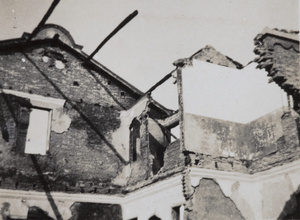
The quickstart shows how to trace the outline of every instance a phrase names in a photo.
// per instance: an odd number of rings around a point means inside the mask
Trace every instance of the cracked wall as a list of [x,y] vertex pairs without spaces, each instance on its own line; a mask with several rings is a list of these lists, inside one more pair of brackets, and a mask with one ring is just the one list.
[[[292,162],[294,163],[284,165],[280,167],[276,167],[269,170],[249,175],[233,173],[229,172],[225,173],[219,172],[211,172],[208,177],[206,172],[201,171],[196,174],[193,169],[190,171],[186,181],[188,188],[193,190],[187,201],[187,213],[195,213],[194,217],[198,215],[203,216],[206,211],[214,213],[215,209],[211,209],[204,204],[205,199],[211,200],[218,199],[216,196],[221,195],[231,200],[229,204],[233,203],[236,208],[241,214],[243,218],[251,220],[258,219],[275,219],[282,218],[286,216],[298,216],[297,212],[300,181],[299,162]],[[201,182],[203,180],[212,185],[206,188],[201,186]],[[222,193],[215,193],[216,189],[214,188],[219,188]],[[213,191],[209,192],[210,187],[214,189]],[[212,198],[206,198],[205,195],[206,195]],[[222,213],[222,206],[219,212]]]
[[262,32],[255,37],[254,41],[256,46],[254,50],[255,54],[260,55],[254,60],[258,63],[257,68],[264,69],[269,73],[268,75],[283,89],[290,95],[293,97],[293,108],[300,114],[299,89],[300,89],[299,76],[299,33],[293,31],[289,32],[282,30],[265,28]]
[[[90,220],[97,219],[102,220],[112,219],[121,220],[123,214],[121,205],[112,203],[98,202],[97,203],[93,202],[75,201],[81,198],[69,198],[64,200],[55,198],[54,199],[56,206],[54,209],[44,195],[31,195],[29,194],[26,196],[18,198],[14,197],[7,197],[4,201],[4,199],[0,197],[0,219],[6,220],[11,219],[24,219],[51,220],[55,219],[60,220],[79,220],[83,219]],[[30,198],[33,196],[35,198]]]
[[[36,95],[43,96],[45,100],[31,101],[27,105],[39,105],[43,101],[47,104],[39,107],[48,108],[47,99],[53,99],[66,100],[61,107],[53,107],[53,114],[48,155],[44,156],[36,156],[37,163],[43,173],[49,187],[54,191],[105,193],[115,193],[120,190],[120,186],[116,186],[111,182],[120,173],[124,166],[124,161],[112,143],[112,133],[120,127],[120,112],[136,102],[137,95],[103,71],[97,72],[82,66],[80,61],[74,54],[64,51],[57,47],[46,45],[29,47],[21,52],[12,48],[9,52],[2,51],[0,56],[1,88],[7,93],[21,92],[27,95],[30,100]],[[1,152],[0,157],[1,188],[20,189],[43,191],[44,186],[40,181],[35,167],[30,157],[20,151],[10,151],[16,147],[17,128],[21,121],[18,117],[20,107],[26,99],[17,93],[18,98],[14,95],[1,95],[1,128],[3,137],[0,141]],[[54,63],[59,59],[64,65],[57,67]]]
[[140,152],[138,153],[135,161],[131,161],[129,165],[127,165],[130,169],[130,173],[128,173],[128,184],[131,185],[139,184],[139,182],[145,181],[163,170],[164,170],[165,160],[167,161],[169,159],[165,159],[165,153],[166,149],[169,145],[169,138],[164,132],[162,128],[152,119],[146,115],[143,115],[139,117],[140,123],[140,134],[139,138],[138,147]]
[[185,220],[204,219],[245,219],[234,203],[231,199],[225,196],[220,187],[214,180],[210,179],[202,179],[199,181],[199,185],[194,188],[194,191],[185,208]]
[[276,153],[282,153],[296,150],[299,145],[299,129],[297,124],[300,117],[293,110],[289,111],[282,111],[282,109],[277,110],[247,124],[243,124],[191,114],[185,114],[185,143],[187,148],[195,153],[212,156],[213,157],[230,157],[243,160],[255,160]]

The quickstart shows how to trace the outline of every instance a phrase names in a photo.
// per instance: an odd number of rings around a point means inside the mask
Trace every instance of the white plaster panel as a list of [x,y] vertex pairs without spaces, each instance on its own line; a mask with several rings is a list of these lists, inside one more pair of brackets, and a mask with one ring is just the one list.
[[293,194],[293,188],[290,180],[287,175],[286,178],[282,178],[282,175],[281,177],[274,179],[272,180],[274,181],[266,182],[262,183],[262,187],[261,192],[263,200],[262,201],[262,218],[267,219],[278,219],[279,216],[281,212],[282,212],[286,202],[290,199],[291,194]]
[[47,150],[49,149],[49,138],[50,130],[51,112],[46,110],[43,110],[32,108],[30,113],[29,124],[26,138],[25,147],[25,153],[30,154],[38,154],[45,155]]

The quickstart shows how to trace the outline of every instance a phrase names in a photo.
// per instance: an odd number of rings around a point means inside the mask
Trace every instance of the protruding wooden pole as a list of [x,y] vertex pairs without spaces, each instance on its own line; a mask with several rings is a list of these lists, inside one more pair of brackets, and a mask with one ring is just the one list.
[[54,0],[51,5],[47,12],[46,13],[43,18],[38,25],[33,31],[28,38],[27,41],[30,41],[36,34],[39,30],[46,22],[54,10],[57,5],[60,1],[61,0]]
[[103,47],[108,40],[112,37],[128,23],[138,14],[138,12],[136,9],[133,13],[128,16],[113,30],[99,45],[91,54],[85,61],[84,63],[85,63],[92,59],[95,54]]
[[177,70],[177,68],[171,71],[171,72],[164,77],[158,82],[149,89],[146,93],[146,94],[149,93],[150,93],[154,90],[159,86],[169,79],[170,78],[171,78],[173,73]]

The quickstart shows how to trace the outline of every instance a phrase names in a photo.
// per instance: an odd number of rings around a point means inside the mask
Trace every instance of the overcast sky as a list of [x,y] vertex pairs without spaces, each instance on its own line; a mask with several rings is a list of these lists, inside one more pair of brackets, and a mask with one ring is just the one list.
[[[86,1],[80,0],[61,0],[47,23],[54,23],[62,26],[70,32],[77,44],[84,46],[83,51],[90,54],[106,36],[128,15],[137,9],[139,14],[104,46],[94,58],[123,78],[144,92],[174,68],[172,63],[179,58],[187,57],[209,44],[222,53],[245,65],[255,57],[253,51],[254,47],[253,38],[266,27],[293,30],[299,30],[299,0],[183,0],[156,0],[152,1],[146,0],[131,0],[127,1],[121,0],[90,0]],[[23,32],[30,32],[36,27],[51,4],[53,0],[0,0],[0,40],[20,37]]]

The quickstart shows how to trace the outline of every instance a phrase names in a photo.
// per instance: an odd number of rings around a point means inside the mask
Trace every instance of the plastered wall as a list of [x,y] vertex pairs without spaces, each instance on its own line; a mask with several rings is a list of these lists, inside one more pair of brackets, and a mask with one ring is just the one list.
[[[294,197],[299,193],[300,179],[299,162],[295,162],[290,164],[270,169],[270,170],[258,173],[252,175],[238,174],[226,172],[212,172],[196,170],[197,169],[191,171],[191,182],[195,193],[192,195],[189,209],[193,210],[194,206],[194,210],[189,213],[198,212],[197,207],[203,196],[198,189],[203,184],[204,189],[205,184],[200,180],[203,178],[210,180],[210,184],[217,188],[220,187],[224,197],[231,200],[238,211],[244,219],[278,219],[279,217],[283,218],[289,214],[295,213],[299,207]],[[235,212],[225,214],[226,218],[225,219]],[[213,191],[211,192],[217,200],[218,199],[215,195]],[[215,207],[216,209],[224,207],[221,203],[221,207]],[[206,214],[201,213],[201,217]],[[218,211],[213,209],[211,212]],[[207,212],[210,212],[209,207],[208,208]],[[221,210],[218,214],[222,213]],[[241,219],[240,217],[236,219]]]

